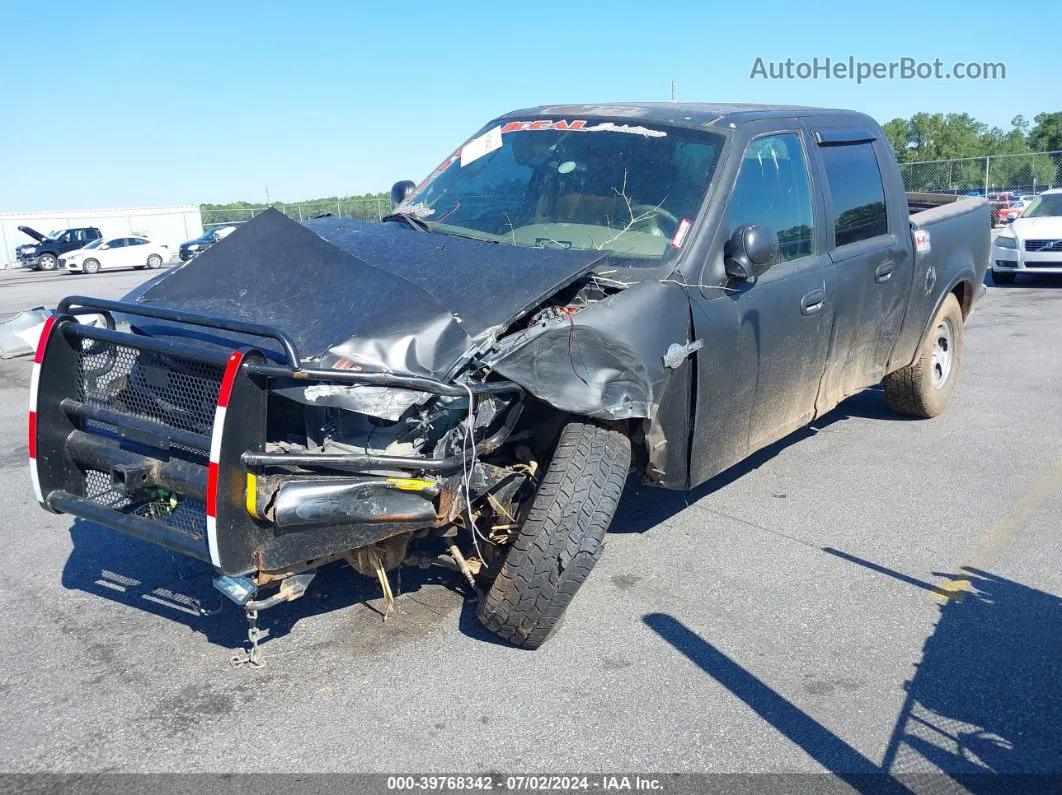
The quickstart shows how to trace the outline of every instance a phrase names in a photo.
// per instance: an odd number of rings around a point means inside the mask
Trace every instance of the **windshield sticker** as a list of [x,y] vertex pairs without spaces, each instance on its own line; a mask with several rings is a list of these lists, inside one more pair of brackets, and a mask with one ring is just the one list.
[[504,125],[502,129],[502,133],[532,130],[558,130],[563,131],[584,129],[588,122],[585,120],[576,120],[569,122],[565,120],[554,121],[550,120],[538,120],[536,121],[520,121],[510,122]]
[[471,140],[462,147],[461,154],[461,166],[463,167],[488,154],[502,147],[502,127],[499,125],[480,136]]
[[675,249],[681,248],[691,226],[691,222],[688,218],[684,218],[680,223],[670,245]]
[[640,126],[633,126],[625,124],[617,125],[611,122],[605,122],[593,126],[585,128],[585,132],[617,132],[641,135],[647,137],[666,137],[667,133],[661,130],[655,130]]
[[644,127],[625,124],[618,125],[613,122],[601,122],[588,127],[588,120],[538,120],[534,121],[517,121],[506,123],[502,128],[502,133],[529,131],[548,130],[594,132],[616,132],[641,135],[647,137],[666,137],[667,133],[662,130],[656,130]]

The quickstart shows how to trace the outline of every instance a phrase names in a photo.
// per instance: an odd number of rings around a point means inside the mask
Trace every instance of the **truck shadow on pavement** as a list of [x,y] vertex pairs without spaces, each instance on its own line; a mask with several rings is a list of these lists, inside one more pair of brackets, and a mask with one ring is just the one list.
[[[202,634],[210,643],[234,649],[245,644],[248,627],[244,611],[213,587],[214,570],[204,563],[84,520],[75,519],[70,529],[73,548],[61,575],[64,588],[82,591],[184,625]],[[339,561],[320,568],[304,597],[272,608],[259,614],[259,625],[269,633],[262,647],[268,652],[268,643],[290,633],[299,620],[361,604],[367,609],[359,611],[357,621],[382,623],[383,602],[378,583],[355,572],[348,564]],[[460,576],[439,568],[424,569],[405,567],[399,579],[391,572],[399,611],[439,615],[452,611],[454,598],[411,601],[411,595],[428,585],[441,584],[450,592],[461,592]]]
[[965,568],[957,575],[934,574],[949,581],[940,587],[835,550],[822,550],[943,597],[937,627],[925,643],[912,680],[904,683],[906,697],[881,760],[869,759],[782,694],[672,616],[656,612],[642,617],[646,625],[822,766],[858,790],[955,790],[952,781],[974,793],[1008,791],[1057,791],[1062,760],[1062,598],[974,568]]

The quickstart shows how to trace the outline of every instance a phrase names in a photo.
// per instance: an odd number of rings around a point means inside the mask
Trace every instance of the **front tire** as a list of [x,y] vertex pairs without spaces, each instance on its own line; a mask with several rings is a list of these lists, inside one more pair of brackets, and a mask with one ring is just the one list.
[[37,268],[42,271],[54,271],[57,267],[57,258],[51,254],[44,254],[39,257]]
[[992,275],[993,283],[999,285],[1009,285],[1014,283],[1016,278],[1017,273],[1006,271],[1001,271],[993,270]]
[[100,264],[98,260],[92,259],[86,259],[83,263],[82,269],[85,274],[96,274],[100,269]]
[[524,649],[537,649],[550,637],[568,605],[603,551],[603,538],[618,504],[630,466],[631,451],[629,438],[615,429],[587,421],[571,421],[563,427],[551,462],[530,507],[529,514],[499,573],[478,611],[478,618],[488,630]]
[[952,293],[945,300],[933,322],[914,363],[886,376],[883,382],[887,404],[896,412],[922,418],[931,418],[939,415],[948,407],[956,390],[964,351],[964,319],[957,299]]

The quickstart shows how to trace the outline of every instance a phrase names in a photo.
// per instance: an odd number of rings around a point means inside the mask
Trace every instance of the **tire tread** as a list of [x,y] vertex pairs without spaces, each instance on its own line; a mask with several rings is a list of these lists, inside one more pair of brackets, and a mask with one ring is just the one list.
[[603,550],[603,538],[619,502],[630,467],[630,440],[617,430],[592,422],[574,421],[566,424],[525,522],[496,579],[477,611],[481,622],[493,633],[522,648],[535,649],[548,639],[574,595],[589,574]]

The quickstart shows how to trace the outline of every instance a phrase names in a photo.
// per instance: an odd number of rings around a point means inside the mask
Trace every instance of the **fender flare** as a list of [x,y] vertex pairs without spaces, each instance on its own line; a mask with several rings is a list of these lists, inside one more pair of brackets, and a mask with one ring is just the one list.
[[[967,267],[951,280],[946,289],[942,291],[934,303],[932,311],[928,315],[917,346],[915,355],[917,359],[917,352],[921,350],[922,346],[931,330],[934,321],[941,309],[948,296],[952,294],[959,285],[965,283],[967,289],[971,291],[970,300],[968,306],[971,311],[976,297],[973,293],[976,289],[977,280],[972,268]],[[963,306],[963,314],[964,320],[971,313]]]

